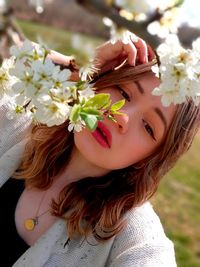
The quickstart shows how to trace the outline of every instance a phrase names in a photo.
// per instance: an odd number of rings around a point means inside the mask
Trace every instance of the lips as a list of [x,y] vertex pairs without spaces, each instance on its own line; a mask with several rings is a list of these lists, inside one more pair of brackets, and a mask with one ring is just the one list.
[[105,148],[110,148],[111,146],[112,141],[112,137],[111,133],[104,123],[102,122],[98,122],[98,125],[95,131],[91,133],[93,134],[92,135],[101,146]]

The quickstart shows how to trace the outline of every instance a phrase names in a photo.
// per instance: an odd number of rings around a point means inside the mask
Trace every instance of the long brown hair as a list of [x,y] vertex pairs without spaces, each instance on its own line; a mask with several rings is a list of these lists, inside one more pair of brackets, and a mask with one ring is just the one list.
[[[178,106],[178,107],[164,141],[154,153],[137,164],[118,170],[114,170],[102,177],[88,177],[72,183],[64,187],[60,193],[58,202],[53,200],[52,205],[53,214],[66,220],[66,223],[69,237],[72,238],[75,234],[84,235],[91,233],[99,240],[103,241],[110,238],[115,235],[122,229],[125,224],[123,216],[126,212],[148,200],[155,192],[160,180],[170,168],[172,168],[181,155],[188,150],[199,126],[200,120],[200,109],[190,101]],[[53,177],[61,173],[64,167],[68,164],[74,144],[73,138],[73,134],[67,131],[68,121],[59,126],[48,127],[44,125],[37,125],[33,126],[30,136],[30,140],[27,144],[21,164],[13,176],[17,178],[21,178],[26,179],[27,186],[43,189],[50,187],[53,181]],[[129,81],[137,80],[145,73],[151,72],[151,63],[133,67],[126,65],[119,69],[111,72],[98,78],[95,85],[98,89],[115,84]]]

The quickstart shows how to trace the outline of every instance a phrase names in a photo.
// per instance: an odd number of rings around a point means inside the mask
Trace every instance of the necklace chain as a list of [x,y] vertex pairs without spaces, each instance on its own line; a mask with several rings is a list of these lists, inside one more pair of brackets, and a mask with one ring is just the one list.
[[48,210],[46,210],[40,214],[38,216],[38,214],[40,210],[40,208],[47,193],[47,190],[43,195],[38,206],[35,216],[33,218],[29,218],[24,221],[24,223],[25,229],[30,231],[34,230],[35,226],[39,224],[39,217],[40,217],[50,211],[50,207]]
[[40,201],[39,205],[37,209],[35,217],[39,218],[41,216],[46,213],[46,212],[50,210],[51,209],[46,210],[46,211],[39,215],[38,215],[41,205],[42,204],[45,197],[47,193],[47,192],[46,190],[42,197]]

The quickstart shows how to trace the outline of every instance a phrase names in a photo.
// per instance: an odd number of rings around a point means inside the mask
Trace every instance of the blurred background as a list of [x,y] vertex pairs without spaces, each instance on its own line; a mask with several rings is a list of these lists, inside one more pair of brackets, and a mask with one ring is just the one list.
[[[193,40],[200,36],[200,21],[199,16],[200,6],[200,2],[196,0],[78,0],[0,0],[0,61],[9,56],[9,48],[12,44],[16,44],[27,38],[34,41],[46,44],[50,48],[68,55],[74,55],[81,66],[93,57],[94,48],[98,45],[114,36],[120,36],[122,29],[127,29],[137,34],[144,39],[155,48],[166,38],[169,33],[174,33],[178,35],[183,46],[189,48]],[[163,224],[167,235],[172,239],[175,245],[176,255],[178,267],[200,267],[200,158],[199,154],[200,148],[200,137],[198,134],[189,152],[181,158],[179,162],[176,166],[162,181],[157,193],[151,201]]]

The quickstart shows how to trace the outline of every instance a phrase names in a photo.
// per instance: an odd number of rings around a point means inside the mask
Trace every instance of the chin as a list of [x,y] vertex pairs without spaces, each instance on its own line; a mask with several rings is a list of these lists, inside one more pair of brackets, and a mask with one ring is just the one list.
[[81,155],[80,160],[82,159],[84,161],[88,164],[95,166],[100,169],[103,169],[109,171],[125,168],[134,163],[132,162],[125,162],[125,156],[121,155],[120,155],[113,150],[112,149],[107,149],[99,145],[93,137],[89,131],[84,129],[84,130],[78,133],[74,133],[74,143],[77,150],[80,155]]
[[87,164],[100,169],[104,170],[108,172],[116,168],[113,165],[114,161],[113,161],[109,150],[102,147],[95,141],[90,132],[83,130],[82,132],[74,134],[74,143],[76,148],[78,152],[81,156],[82,160],[86,162]]

